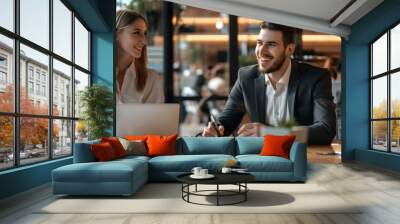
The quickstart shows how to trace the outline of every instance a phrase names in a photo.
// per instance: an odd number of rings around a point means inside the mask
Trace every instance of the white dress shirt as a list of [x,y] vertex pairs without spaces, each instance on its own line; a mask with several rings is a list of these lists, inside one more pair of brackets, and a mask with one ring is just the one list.
[[274,126],[278,126],[280,123],[285,122],[290,120],[289,106],[287,101],[288,85],[290,77],[291,69],[291,63],[289,60],[289,64],[283,75],[276,84],[276,88],[275,90],[269,78],[268,74],[265,74],[266,90],[266,121],[267,125]]

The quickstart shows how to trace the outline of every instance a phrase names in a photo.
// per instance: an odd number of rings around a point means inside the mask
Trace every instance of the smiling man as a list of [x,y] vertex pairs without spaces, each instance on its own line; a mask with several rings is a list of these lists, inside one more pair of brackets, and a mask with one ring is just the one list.
[[[291,57],[295,50],[294,37],[295,29],[272,23],[263,22],[260,26],[260,32],[257,38],[256,53],[258,64],[241,68],[238,73],[238,79],[231,91],[224,109],[218,119],[222,125],[218,128],[222,135],[229,135],[236,131],[239,136],[258,136],[261,129],[270,126],[277,126],[281,123],[294,119],[301,125],[308,126],[308,144],[330,144],[335,135],[336,125],[335,107],[331,91],[331,79],[327,70],[291,60]],[[218,136],[210,123],[203,131],[202,136]],[[238,127],[243,117],[247,113],[251,122]]]

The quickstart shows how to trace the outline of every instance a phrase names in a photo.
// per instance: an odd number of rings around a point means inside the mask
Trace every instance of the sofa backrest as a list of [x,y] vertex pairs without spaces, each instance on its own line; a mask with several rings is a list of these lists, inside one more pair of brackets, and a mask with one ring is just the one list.
[[177,154],[187,154],[191,155],[200,154],[218,154],[235,155],[235,142],[233,137],[182,137],[177,140],[177,144],[176,146],[177,150]]
[[96,161],[94,155],[91,150],[91,145],[100,143],[100,140],[94,140],[92,141],[83,142],[79,143],[75,143],[74,148],[73,159],[73,163],[77,163],[94,162]]
[[236,144],[237,142],[236,151],[236,155],[251,154],[258,154],[260,153],[263,146],[264,140],[264,138],[262,137],[236,137]]

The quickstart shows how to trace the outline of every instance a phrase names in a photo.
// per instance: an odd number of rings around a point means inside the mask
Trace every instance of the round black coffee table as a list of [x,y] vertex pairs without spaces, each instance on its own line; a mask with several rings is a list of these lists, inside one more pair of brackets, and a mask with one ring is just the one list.
[[[253,175],[246,173],[231,173],[225,174],[219,173],[213,174],[215,177],[211,179],[194,179],[190,177],[191,173],[186,174],[178,175],[177,180],[182,183],[182,199],[187,202],[190,203],[202,205],[217,205],[217,206],[238,204],[247,200],[247,193],[249,190],[246,184],[255,180],[255,178]],[[216,197],[216,204],[207,204],[197,203],[190,200],[190,196]],[[241,196],[239,200],[229,203],[220,203],[221,197],[231,197],[234,196]],[[196,185],[216,185],[216,190],[198,190]],[[220,185],[234,185],[238,186],[238,190],[228,190],[220,189]],[[194,186],[192,185],[196,186],[194,191],[190,191],[190,186]],[[204,193],[215,192],[215,194],[206,194]]]

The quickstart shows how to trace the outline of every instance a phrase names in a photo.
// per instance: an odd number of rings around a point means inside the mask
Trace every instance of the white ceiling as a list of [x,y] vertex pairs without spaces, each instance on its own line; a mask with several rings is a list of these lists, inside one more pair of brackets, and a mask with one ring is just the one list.
[[[304,29],[346,37],[351,33],[350,26],[374,8],[380,4],[383,0],[297,0],[209,0],[167,0],[172,2],[234,15],[250,18],[258,19]],[[338,16],[336,20],[333,20],[337,14],[351,2],[353,3]]]

